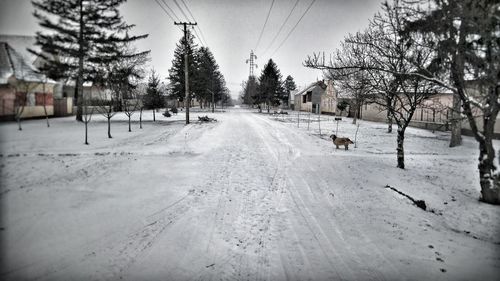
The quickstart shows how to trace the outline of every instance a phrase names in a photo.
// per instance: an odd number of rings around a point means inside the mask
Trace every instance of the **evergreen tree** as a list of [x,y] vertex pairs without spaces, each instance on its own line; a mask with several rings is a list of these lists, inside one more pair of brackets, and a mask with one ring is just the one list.
[[212,101],[212,95],[214,95],[214,101],[217,101],[216,96],[220,95],[222,74],[219,71],[219,67],[216,62],[214,57],[210,50],[206,47],[201,47],[197,52],[197,56],[198,66],[194,76],[194,89],[193,90],[197,99],[199,100],[201,105],[205,104]]
[[280,99],[283,95],[284,91],[281,74],[277,66],[271,58],[265,66],[259,79],[258,98],[257,103],[266,103],[268,114],[271,106],[279,105]]
[[258,96],[258,90],[257,92],[258,87],[258,83],[255,77],[253,76],[249,76],[249,78],[243,85],[243,93],[242,100],[243,104],[249,105],[253,105],[257,104]]
[[160,79],[153,69],[149,78],[145,96],[143,102],[144,108],[149,109],[153,109],[153,121],[155,121],[155,111],[156,109],[165,107],[165,101],[164,96],[160,88]]
[[296,85],[292,76],[288,75],[285,80],[284,85],[285,91],[285,95],[283,95],[282,100],[283,104],[289,105],[288,104],[289,98],[292,91],[296,90]]
[[183,36],[177,45],[174,51],[174,58],[172,62],[172,66],[169,71],[169,79],[172,87],[171,90],[172,90],[171,95],[172,95],[182,102],[185,98],[185,68],[184,55],[186,51],[188,54],[188,65],[189,87],[192,98],[194,92],[198,91],[201,87],[200,85],[196,83],[195,71],[198,66],[197,56],[195,56],[197,45],[195,45],[193,36],[188,30],[187,35],[187,45]]
[[119,6],[126,0],[68,0],[64,1],[48,0],[37,0],[31,2],[35,8],[34,16],[38,19],[40,26],[48,30],[46,33],[36,32],[36,44],[41,47],[41,51],[29,50],[46,61],[40,70],[48,74],[51,79],[58,80],[65,77],[75,80],[75,102],[78,106],[77,115],[77,120],[82,120],[82,104],[83,82],[88,81],[94,81],[101,68],[120,60],[131,55],[123,53],[123,45],[139,39],[147,37],[147,35],[135,36],[129,36],[128,31],[134,26],[125,24],[119,12]]

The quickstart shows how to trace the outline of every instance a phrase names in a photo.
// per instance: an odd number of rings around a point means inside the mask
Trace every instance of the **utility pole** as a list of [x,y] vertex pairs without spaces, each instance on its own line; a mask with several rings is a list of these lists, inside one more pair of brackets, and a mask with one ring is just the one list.
[[187,32],[187,26],[190,25],[197,25],[197,23],[185,22],[174,22],[174,25],[183,25],[184,38],[185,42],[184,56],[185,62],[185,98],[186,118],[186,124],[189,124],[189,116],[190,96],[189,92],[188,71],[188,53]]

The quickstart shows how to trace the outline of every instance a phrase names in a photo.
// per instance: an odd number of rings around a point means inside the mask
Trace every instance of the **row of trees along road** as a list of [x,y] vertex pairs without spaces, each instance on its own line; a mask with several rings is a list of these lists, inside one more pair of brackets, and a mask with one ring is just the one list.
[[[44,59],[44,63],[39,69],[50,78],[58,81],[67,80],[75,82],[75,103],[77,107],[77,120],[82,121],[83,107],[83,82],[91,82],[95,85],[112,88],[117,100],[122,100],[125,88],[131,86],[130,81],[140,76],[141,65],[147,58],[149,51],[141,52],[135,52],[130,48],[130,44],[149,35],[131,36],[128,32],[134,27],[125,23],[119,12],[119,6],[126,0],[73,0],[61,1],[39,0],[32,2],[35,9],[34,15],[39,21],[40,26],[49,31],[43,33],[39,31],[36,35],[36,44],[41,47],[41,51],[31,50],[29,51]],[[111,79],[101,79],[105,77]]]
[[266,104],[268,114],[270,110],[270,107],[288,103],[288,98],[292,91],[297,88],[292,76],[288,75],[284,81],[283,80],[280,71],[275,62],[271,58],[267,63],[264,67],[261,74],[258,79],[251,75],[248,80],[243,82],[242,86],[242,90],[240,98],[244,104],[251,105],[255,105]]
[[369,102],[377,103],[387,110],[389,123],[395,122],[398,128],[397,147],[397,166],[404,169],[404,138],[405,130],[414,115],[417,106],[434,93],[448,91],[453,93],[451,128],[452,134],[450,147],[461,145],[461,124],[463,117],[468,121],[474,138],[479,143],[479,182],[481,189],[481,200],[493,204],[500,204],[500,173],[498,169],[500,158],[496,158],[493,145],[494,129],[499,109],[500,67],[500,2],[485,0],[395,0],[390,3],[386,2],[382,5],[382,11],[373,18],[366,30],[346,36],[341,46],[328,62],[324,60],[324,55],[314,54],[305,61],[304,66],[324,70],[327,75],[347,85],[343,86],[356,88],[363,84],[362,98]]
[[169,78],[171,86],[169,95],[176,98],[180,102],[185,101],[185,70],[184,55],[186,51],[188,55],[188,65],[189,85],[190,97],[195,98],[200,104],[201,108],[210,106],[214,107],[217,102],[226,103],[230,100],[229,90],[226,86],[226,82],[212,53],[208,47],[198,47],[194,42],[194,36],[188,30],[186,38],[183,36],[177,45],[174,51],[174,58],[172,62],[172,66],[169,70]]

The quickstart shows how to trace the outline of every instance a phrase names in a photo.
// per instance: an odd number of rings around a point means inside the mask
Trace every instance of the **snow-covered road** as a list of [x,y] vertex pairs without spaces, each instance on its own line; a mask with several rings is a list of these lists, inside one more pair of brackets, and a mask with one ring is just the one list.
[[[53,145],[58,138],[37,128],[43,121],[26,122],[23,138],[38,136],[39,141],[20,143],[20,132],[2,137],[2,270],[0,274],[2,280],[337,280],[494,280],[500,276],[498,208],[477,202],[477,193],[457,192],[450,204],[463,204],[454,208],[442,205],[442,197],[427,192],[433,188],[440,194],[454,194],[455,190],[442,191],[449,177],[465,183],[456,190],[475,180],[474,173],[463,173],[475,166],[473,149],[469,153],[415,154],[406,161],[432,162],[436,165],[457,165],[454,174],[444,176],[428,167],[404,171],[395,168],[394,153],[370,154],[361,149],[333,150],[331,142],[284,122],[242,110],[215,115],[219,122],[184,126],[180,120],[145,126],[145,130],[125,134],[125,122],[114,125],[115,139],[91,141],[91,147],[82,146],[69,137],[69,145]],[[417,208],[401,196],[384,188],[387,183],[406,191],[421,190],[411,195],[425,199],[433,212],[427,212]],[[476,208],[478,213],[462,219],[457,210]],[[70,133],[73,122],[61,121],[55,124]],[[95,122],[94,129],[104,131],[105,122]],[[12,128],[4,125],[2,133]]]

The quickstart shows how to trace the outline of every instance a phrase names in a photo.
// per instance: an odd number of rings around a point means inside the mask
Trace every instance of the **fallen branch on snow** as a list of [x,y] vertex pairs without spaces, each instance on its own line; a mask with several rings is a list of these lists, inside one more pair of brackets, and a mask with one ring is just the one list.
[[395,188],[388,185],[386,185],[385,188],[388,188],[406,197],[410,200],[418,207],[426,211],[427,208],[426,204],[424,200],[416,200],[412,197],[400,191]]

